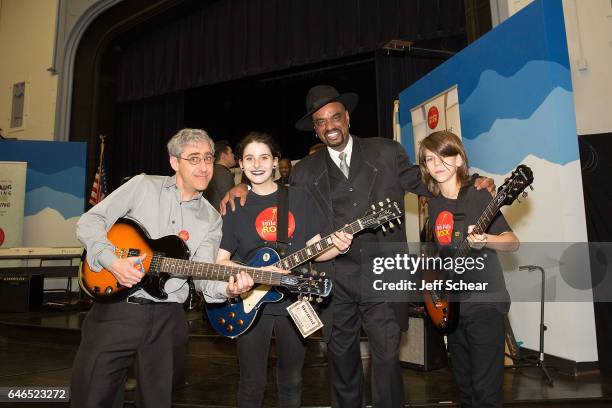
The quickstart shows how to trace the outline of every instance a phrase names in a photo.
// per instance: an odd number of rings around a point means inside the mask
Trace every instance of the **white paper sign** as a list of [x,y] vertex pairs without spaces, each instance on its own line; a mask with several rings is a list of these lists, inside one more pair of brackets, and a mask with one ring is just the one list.
[[323,324],[319,317],[312,306],[308,301],[302,300],[294,303],[287,307],[287,310],[303,337],[307,337],[319,329],[323,327]]
[[6,162],[2,161],[0,164],[0,247],[4,248],[17,247],[22,246],[23,230],[24,208],[26,181],[26,176],[27,162]]

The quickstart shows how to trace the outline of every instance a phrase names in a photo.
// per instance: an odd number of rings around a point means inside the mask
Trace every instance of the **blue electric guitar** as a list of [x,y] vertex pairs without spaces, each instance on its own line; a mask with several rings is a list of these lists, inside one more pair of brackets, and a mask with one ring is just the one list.
[[[284,297],[283,293],[267,285],[257,285],[252,290],[241,295],[239,299],[221,303],[206,303],[206,310],[209,322],[216,331],[222,335],[231,338],[235,338],[246,332],[254,324],[258,312],[265,303],[278,302]],[[273,265],[286,270],[291,270],[322,254],[333,247],[331,234],[318,241],[282,259],[275,250],[265,247],[258,250],[246,264],[250,267],[263,267]],[[374,206],[362,217],[350,224],[338,230],[353,234],[365,229],[374,229],[389,221],[389,227],[393,227],[392,220],[401,218],[402,214],[398,202],[387,200]],[[290,276],[296,275],[303,280],[317,282],[323,278],[327,282],[326,274],[311,271],[307,268],[301,268],[300,271],[294,271]],[[319,302],[331,292],[331,282],[325,285],[318,285],[319,291],[302,292],[302,296],[310,301],[314,298]]]

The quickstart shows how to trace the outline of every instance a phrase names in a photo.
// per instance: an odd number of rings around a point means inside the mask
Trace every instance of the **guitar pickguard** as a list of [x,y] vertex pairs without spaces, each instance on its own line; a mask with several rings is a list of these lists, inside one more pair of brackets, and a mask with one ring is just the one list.
[[248,292],[244,293],[241,295],[243,307],[245,313],[249,313],[254,310],[258,306],[260,302],[272,287],[265,285],[258,285],[257,287]]

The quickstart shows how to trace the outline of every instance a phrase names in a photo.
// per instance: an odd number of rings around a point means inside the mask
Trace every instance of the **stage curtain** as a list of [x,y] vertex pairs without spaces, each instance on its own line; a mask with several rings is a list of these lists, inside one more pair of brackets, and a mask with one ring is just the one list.
[[110,186],[113,189],[120,185],[122,179],[142,173],[161,175],[173,174],[168,158],[166,143],[177,131],[184,127],[184,97],[183,92],[175,92],[170,94],[148,98],[137,102],[125,102],[116,106],[116,120],[115,133],[108,138],[108,157],[110,172],[109,176]]
[[146,34],[121,44],[121,58],[118,76],[118,100],[122,102],[141,99],[162,94],[235,79],[373,51],[389,40],[398,38],[418,41],[463,34],[465,23],[462,2],[450,0],[251,0],[225,0],[205,4],[194,12]]
[[393,101],[398,98],[400,92],[415,82],[443,62],[447,57],[431,55],[425,56],[407,52],[393,52],[389,53],[384,50],[377,50],[375,59],[376,67],[376,82],[378,114],[378,135],[382,137],[393,138],[393,125],[392,121],[393,107]]

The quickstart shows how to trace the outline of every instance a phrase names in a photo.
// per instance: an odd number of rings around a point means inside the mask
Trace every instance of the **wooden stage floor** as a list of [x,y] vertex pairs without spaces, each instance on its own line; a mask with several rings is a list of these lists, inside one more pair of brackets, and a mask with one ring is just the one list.
[[[71,366],[80,338],[80,324],[86,312],[70,311],[47,311],[38,313],[0,313],[0,387],[17,386],[69,386]],[[214,334],[198,312],[189,312],[190,328],[190,342],[185,384],[175,390],[173,407],[235,407],[238,381],[238,365],[233,342]],[[504,382],[504,397],[506,406],[525,407],[612,407],[612,378],[602,376],[597,372],[576,376],[567,376],[553,371],[554,387],[548,386],[542,377],[538,368],[524,368],[519,370],[507,369]],[[423,373],[404,367],[403,372],[406,394],[406,407],[456,407],[455,390],[451,374],[448,368]],[[309,350],[304,370],[303,405],[309,407],[329,407],[329,380],[324,355],[324,344],[318,339],[312,339],[309,343]],[[274,371],[274,352],[271,356],[268,385],[264,406],[275,406],[276,402]],[[67,406],[67,404],[35,404],[19,403],[17,407]],[[133,392],[126,392],[126,407],[133,406]],[[369,377],[369,360],[365,358],[363,363]],[[369,390],[369,380],[365,388]]]

